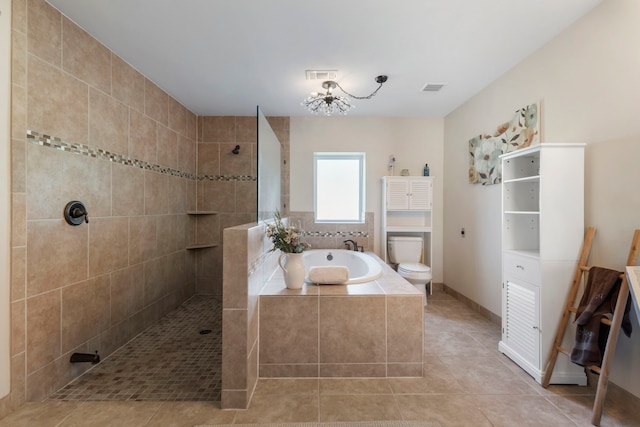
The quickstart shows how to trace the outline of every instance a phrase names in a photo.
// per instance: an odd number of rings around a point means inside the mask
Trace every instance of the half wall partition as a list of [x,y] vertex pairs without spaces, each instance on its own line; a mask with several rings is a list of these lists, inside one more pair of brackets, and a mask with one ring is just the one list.
[[[277,266],[277,254],[269,251],[271,243],[265,234],[265,221],[272,220],[275,210],[282,212],[287,203],[282,201],[282,181],[282,167],[286,160],[286,150],[284,157],[281,148],[288,147],[289,118],[272,118],[268,120],[258,106],[257,111],[257,182],[258,190],[256,223],[252,223],[225,228],[223,232],[223,323],[221,408],[226,409],[248,409],[258,378],[259,331],[258,302],[260,291]],[[280,133],[280,139],[275,135]]]

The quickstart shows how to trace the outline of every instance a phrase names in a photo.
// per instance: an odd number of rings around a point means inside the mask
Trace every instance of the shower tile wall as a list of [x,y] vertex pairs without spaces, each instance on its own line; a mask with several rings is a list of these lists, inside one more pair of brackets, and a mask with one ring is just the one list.
[[[256,215],[256,187],[254,165],[257,161],[255,117],[214,117],[200,116],[198,120],[197,169],[199,175],[205,178],[197,183],[198,202],[197,207],[199,211],[215,211],[218,215],[197,216],[197,230],[207,229],[213,242],[222,242],[221,231],[227,227],[255,221]],[[196,255],[196,288],[199,293],[222,295],[222,244],[217,247],[201,250]],[[236,145],[240,145],[239,154],[235,155],[231,152]]]
[[[69,364],[70,353],[99,351],[103,358],[196,292],[222,294],[222,247],[197,251],[185,250],[188,245],[222,240],[222,228],[255,221],[256,178],[256,117],[197,117],[153,83],[42,0],[12,0],[12,204],[11,325],[12,384],[10,396],[0,400],[0,417],[27,401],[40,400],[85,371],[89,367]],[[284,214],[288,210],[289,117],[269,117],[269,121],[282,144]],[[81,200],[88,208],[90,223],[71,228],[62,218],[62,209],[69,200]],[[220,211],[220,215],[194,216],[186,212],[203,209]],[[241,144],[240,154],[232,158],[231,149]],[[27,130],[35,134],[27,139]]]
[[[226,228],[255,222],[257,209],[257,124],[255,116],[199,116],[198,121],[197,170],[199,178],[197,186],[197,208],[201,211],[216,211],[217,215],[199,215],[196,220],[196,227],[199,240],[221,242],[217,247],[201,250],[196,255],[196,291],[200,294],[222,295],[222,230]],[[282,194],[283,206],[288,206],[289,117],[267,117],[268,121],[281,144],[281,156],[283,160],[282,179],[283,186]],[[237,155],[232,152],[237,145],[241,146]]]
[[[195,293],[196,255],[185,248],[196,240],[196,220],[185,213],[196,208],[196,116],[157,86],[42,0],[13,0],[12,44],[12,269],[11,274],[12,376],[11,395],[0,402],[0,416],[25,402],[43,399],[90,367],[85,364],[69,364],[70,353],[99,351],[103,358]],[[87,206],[90,222],[73,228],[62,219],[63,206],[71,200],[80,200]],[[28,129],[41,137],[27,138]],[[220,223],[235,222],[223,215]],[[246,175],[252,172],[248,161]]]

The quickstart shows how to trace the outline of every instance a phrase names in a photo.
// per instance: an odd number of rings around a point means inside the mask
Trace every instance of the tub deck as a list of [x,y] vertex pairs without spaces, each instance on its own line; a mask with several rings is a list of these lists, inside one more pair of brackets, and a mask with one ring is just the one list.
[[286,289],[280,268],[276,271],[260,292],[259,347],[259,377],[423,377],[423,294],[372,253],[367,253],[381,264],[384,273],[376,280],[359,284],[337,285],[317,285],[305,283],[300,290]]

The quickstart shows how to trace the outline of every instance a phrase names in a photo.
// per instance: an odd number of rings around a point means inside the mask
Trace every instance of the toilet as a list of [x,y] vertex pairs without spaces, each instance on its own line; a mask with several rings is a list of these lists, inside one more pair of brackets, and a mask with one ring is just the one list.
[[393,264],[398,264],[397,271],[400,275],[416,287],[423,295],[423,304],[426,305],[426,284],[432,280],[432,275],[430,267],[420,263],[423,247],[423,240],[421,237],[409,236],[389,236],[387,241],[389,259]]

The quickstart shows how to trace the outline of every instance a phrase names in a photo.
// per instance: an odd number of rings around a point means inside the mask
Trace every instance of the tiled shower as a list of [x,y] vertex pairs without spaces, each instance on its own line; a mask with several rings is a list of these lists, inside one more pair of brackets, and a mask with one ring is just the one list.
[[[12,0],[12,99],[11,350],[11,394],[0,402],[0,416],[27,401],[43,400],[88,369],[91,365],[69,363],[71,353],[99,353],[103,359],[195,294],[222,296],[222,229],[256,221],[256,117],[197,116],[43,0]],[[373,243],[373,215],[368,212],[366,224],[349,228],[312,226],[312,212],[294,212],[292,218],[302,224],[313,247],[338,247],[347,235],[370,251]],[[268,117],[268,121],[281,144],[282,213],[289,216],[289,117]],[[87,207],[89,222],[70,227],[61,216],[66,203],[78,199]],[[206,245],[204,249],[189,250],[189,246]]]
[[[90,367],[86,364],[69,364],[72,352],[92,353],[97,349],[102,359],[196,293],[222,295],[222,246],[188,251],[190,244],[222,242],[222,228],[255,220],[255,117],[198,117],[43,0],[12,0],[12,148],[11,395],[2,402],[1,412],[17,407],[25,401],[42,400]],[[87,208],[89,223],[70,227],[62,217],[63,208],[69,200],[81,200]],[[288,118],[270,119],[277,136],[288,146]],[[214,215],[191,215],[187,213],[202,210],[218,212]],[[237,144],[241,147],[237,156],[230,152]]]

